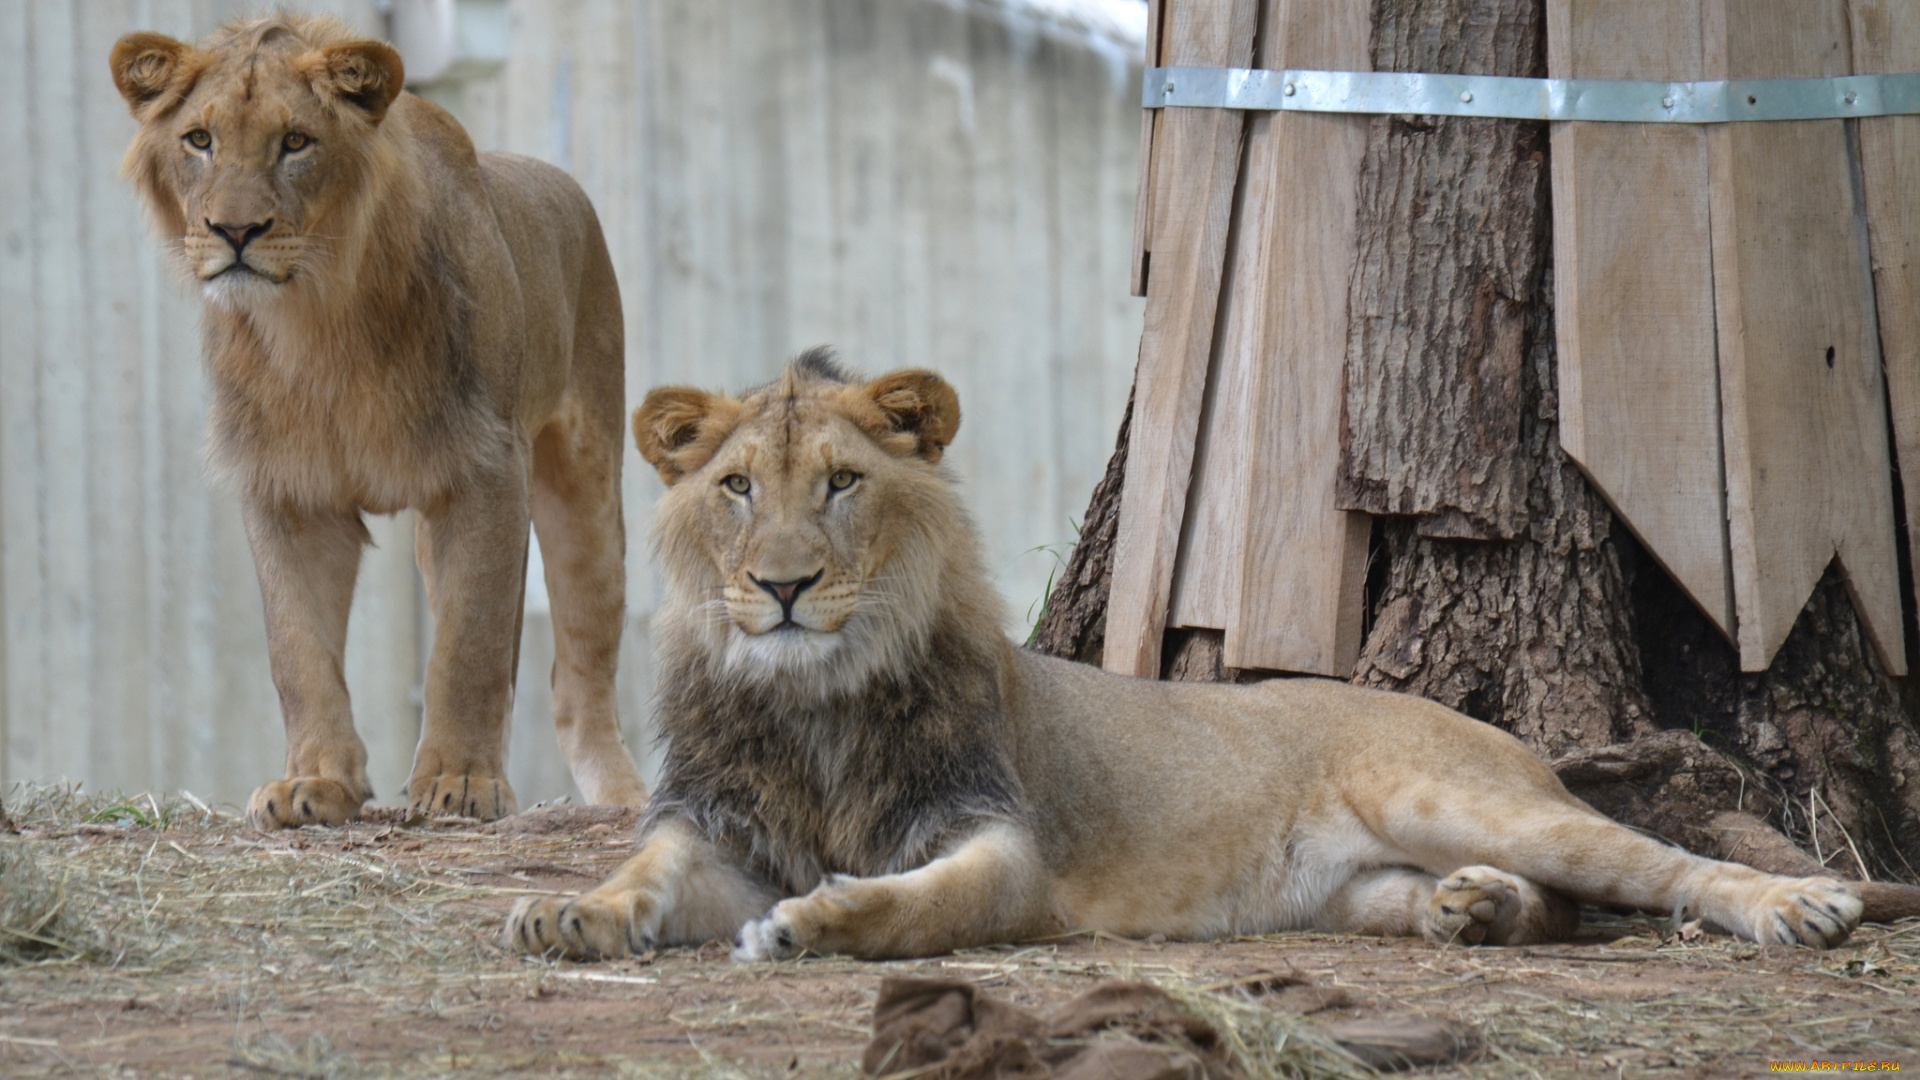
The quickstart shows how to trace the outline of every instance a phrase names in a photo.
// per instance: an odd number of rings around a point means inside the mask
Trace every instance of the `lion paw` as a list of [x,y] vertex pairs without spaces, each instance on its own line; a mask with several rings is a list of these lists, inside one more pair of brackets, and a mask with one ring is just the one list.
[[435,816],[456,816],[492,821],[518,812],[517,798],[504,777],[455,774],[442,774],[437,776],[417,777],[409,782],[410,811]]
[[792,922],[782,912],[779,904],[763,918],[746,923],[740,930],[731,958],[736,962],[780,961],[794,958],[806,950]]
[[1753,919],[1756,940],[1764,944],[1798,944],[1818,948],[1830,948],[1844,941],[1861,921],[1863,906],[1857,888],[1849,883],[1822,877],[1781,879],[1765,891],[1756,907]]
[[637,917],[633,905],[590,894],[574,898],[555,896],[522,898],[513,908],[506,922],[503,945],[513,951],[535,954],[555,953],[573,959],[612,959],[654,950],[658,928]]
[[1524,903],[1523,884],[1516,878],[1486,865],[1463,868],[1439,883],[1430,902],[1426,931],[1427,939],[1441,944],[1454,943],[1460,944],[1505,943],[1520,920]]
[[250,799],[247,817],[250,826],[264,831],[312,824],[339,825],[358,817],[365,799],[352,793],[347,786],[337,781],[318,777],[298,777],[271,782],[255,790]]

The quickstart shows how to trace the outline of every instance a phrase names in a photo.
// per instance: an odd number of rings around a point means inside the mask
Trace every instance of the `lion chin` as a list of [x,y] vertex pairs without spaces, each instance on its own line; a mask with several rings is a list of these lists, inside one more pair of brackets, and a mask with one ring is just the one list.
[[[1297,930],[1424,937],[1441,945],[1515,945],[1566,938],[1579,927],[1580,903],[1676,911],[1757,941],[1827,947],[1844,940],[1863,914],[1855,887],[1829,878],[1785,879],[1695,856],[1617,825],[1572,797],[1549,770],[1512,736],[1427,700],[1321,679],[1275,679],[1248,686],[1134,680],[1014,647],[1006,638],[973,530],[939,461],[959,425],[958,397],[936,374],[908,370],[863,383],[817,352],[800,357],[778,381],[737,398],[674,386],[653,391],[633,419],[638,448],[669,486],[656,514],[655,539],[668,590],[654,624],[664,765],[635,857],[587,895],[522,900],[507,920],[506,943],[519,950],[593,958],[732,937],[743,962],[835,953],[875,959],[917,956],[1080,931],[1193,940]],[[734,619],[765,627],[823,612],[845,614],[838,633],[745,633]],[[711,598],[724,594],[729,618],[716,620]]]
[[261,308],[270,305],[282,297],[286,279],[277,280],[249,267],[236,265],[201,281],[201,292],[204,299],[209,303],[231,312],[239,312]]
[[761,633],[751,633],[735,625],[730,628],[725,663],[728,668],[749,677],[768,679],[783,677],[816,675],[832,668],[837,658],[841,656],[847,639],[842,632],[823,632],[795,625],[785,626]]

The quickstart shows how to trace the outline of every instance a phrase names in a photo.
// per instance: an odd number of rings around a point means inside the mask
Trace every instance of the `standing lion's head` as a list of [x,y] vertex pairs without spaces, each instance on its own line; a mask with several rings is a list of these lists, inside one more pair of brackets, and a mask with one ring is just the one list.
[[849,380],[821,349],[799,357],[777,381],[737,399],[684,387],[656,388],[633,416],[638,449],[670,487],[659,506],[655,537],[670,591],[662,617],[720,670],[751,680],[784,679],[819,690],[849,689],[917,654],[940,617],[955,614],[997,635],[997,601],[985,585],[971,528],[939,463],[961,420],[957,395],[941,377],[924,370],[901,370],[869,382]]
[[215,301],[237,303],[278,295],[290,283],[321,277],[354,253],[342,248],[365,241],[364,221],[370,191],[396,172],[376,131],[403,85],[403,68],[398,52],[380,41],[358,40],[337,20],[277,16],[232,24],[197,47],[154,33],[132,33],[118,40],[111,55],[112,76],[140,126],[122,168],[136,184],[158,232],[168,241],[182,269]]

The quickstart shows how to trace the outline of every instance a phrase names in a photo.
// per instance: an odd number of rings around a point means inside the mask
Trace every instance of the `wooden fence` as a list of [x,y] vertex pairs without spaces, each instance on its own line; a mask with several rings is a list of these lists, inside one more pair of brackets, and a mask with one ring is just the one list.
[[[1143,308],[1126,294],[1138,148],[1138,43],[1050,23],[1015,6],[910,0],[574,0],[513,5],[512,51],[498,75],[432,93],[462,116],[480,146],[538,155],[571,170],[594,198],[615,255],[628,321],[628,401],[667,381],[737,388],[766,378],[795,350],[832,341],[862,370],[921,364],[943,370],[959,388],[967,420],[949,460],[964,482],[1018,630],[1052,563],[1035,545],[1065,543],[1106,458],[1131,379]],[[282,739],[252,568],[232,498],[209,487],[201,465],[204,398],[193,303],[165,274],[116,165],[134,128],[105,71],[111,42],[133,28],[198,38],[242,7],[210,0],[33,4],[0,4],[0,309],[0,781],[74,779],[96,788],[181,788],[232,801],[281,768]],[[370,522],[379,546],[365,557],[349,640],[347,675],[377,790],[389,801],[401,788],[418,728],[418,676],[427,640],[405,516]],[[644,540],[659,482],[630,451],[626,483],[630,583],[620,705],[629,743],[644,753],[651,743],[647,617],[656,594]],[[509,771],[524,804],[571,789],[546,720],[551,623],[535,568]],[[379,33],[373,3],[314,3]]]
[[[1414,180],[1379,174],[1374,149],[1399,118],[1171,107],[1148,118],[1132,282],[1148,300],[1103,651],[1108,670],[1157,677],[1166,627],[1220,629],[1225,666],[1347,677],[1359,650],[1371,516],[1417,517],[1422,536],[1505,541],[1520,535],[1527,493],[1514,448],[1525,326],[1497,229],[1470,214],[1384,236],[1357,232],[1355,214],[1371,189],[1412,190]],[[1742,671],[1766,671],[1824,573],[1837,561],[1885,671],[1906,674],[1892,462],[1903,465],[1910,522],[1920,493],[1920,281],[1912,267],[1920,247],[1920,116],[1700,125],[1559,121],[1550,126],[1558,407],[1561,443],[1648,551],[1738,649]],[[1833,77],[1920,71],[1920,9],[1903,0],[1547,0],[1548,75],[1565,78],[1672,81]],[[1154,65],[1367,71],[1378,43],[1367,0],[1152,0],[1149,56]],[[1402,297],[1384,277],[1438,250],[1469,269],[1434,297]],[[1436,444],[1409,433],[1452,408],[1480,418],[1488,438]],[[1440,340],[1406,310],[1424,301],[1471,328],[1463,340]],[[1355,372],[1367,355],[1392,355],[1410,374],[1385,391]]]

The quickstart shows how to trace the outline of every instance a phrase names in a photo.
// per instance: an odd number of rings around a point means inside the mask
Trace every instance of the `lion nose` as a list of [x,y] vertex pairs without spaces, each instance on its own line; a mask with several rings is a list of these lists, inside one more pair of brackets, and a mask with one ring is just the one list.
[[253,239],[267,232],[274,222],[270,219],[264,222],[238,226],[233,226],[208,222],[209,228],[226,239],[234,251],[236,258],[240,256],[245,246]]
[[819,582],[824,572],[823,569],[806,578],[780,582],[763,580],[750,574],[750,579],[758,586],[770,594],[782,605],[783,621],[792,621],[793,606],[800,593]]

